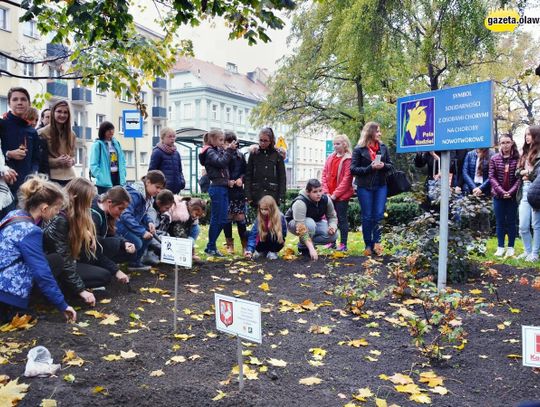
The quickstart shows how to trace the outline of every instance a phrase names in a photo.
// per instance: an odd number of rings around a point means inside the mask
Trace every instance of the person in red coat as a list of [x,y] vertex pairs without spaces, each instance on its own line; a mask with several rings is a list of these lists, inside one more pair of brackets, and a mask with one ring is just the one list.
[[[352,157],[351,152],[351,143],[348,137],[344,135],[338,135],[333,138],[334,151],[327,159],[322,174],[322,182],[323,192],[328,195],[333,202],[338,218],[338,228],[340,232],[340,240],[341,242],[337,248],[338,251],[347,251],[347,241],[349,229],[347,216],[349,199],[354,195],[353,182],[353,177],[350,171],[351,161]],[[335,248],[335,243],[329,245]]]

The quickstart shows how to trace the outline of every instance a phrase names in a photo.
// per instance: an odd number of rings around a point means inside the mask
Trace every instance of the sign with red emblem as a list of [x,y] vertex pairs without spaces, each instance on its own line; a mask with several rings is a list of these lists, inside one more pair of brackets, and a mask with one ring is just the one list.
[[540,327],[530,326],[522,326],[522,360],[524,366],[536,367],[540,367]]
[[238,336],[244,339],[259,343],[262,343],[261,320],[261,315],[260,304],[233,297],[226,296],[215,293],[215,300],[216,328],[221,331]]

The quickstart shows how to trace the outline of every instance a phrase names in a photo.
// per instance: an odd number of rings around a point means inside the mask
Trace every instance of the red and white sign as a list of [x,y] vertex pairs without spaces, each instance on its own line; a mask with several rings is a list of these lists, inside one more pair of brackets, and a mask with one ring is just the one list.
[[540,367],[540,327],[528,326],[522,326],[522,358],[524,366],[536,367]]
[[234,335],[236,335],[244,339],[259,343],[262,343],[261,316],[260,304],[254,302],[248,301],[234,297],[230,297],[215,293],[215,305],[216,327],[219,330]]

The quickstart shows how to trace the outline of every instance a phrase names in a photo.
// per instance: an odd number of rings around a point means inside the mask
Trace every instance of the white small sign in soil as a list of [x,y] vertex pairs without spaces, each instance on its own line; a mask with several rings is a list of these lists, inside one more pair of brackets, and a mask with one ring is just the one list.
[[221,331],[258,343],[262,343],[261,318],[261,311],[260,304],[253,302],[240,299],[219,294],[215,294],[215,304],[216,328]]
[[522,360],[524,366],[536,367],[540,367],[540,327],[530,326],[522,326]]
[[166,236],[161,236],[161,262],[190,268],[192,267],[192,246],[193,242],[191,239],[177,238]]

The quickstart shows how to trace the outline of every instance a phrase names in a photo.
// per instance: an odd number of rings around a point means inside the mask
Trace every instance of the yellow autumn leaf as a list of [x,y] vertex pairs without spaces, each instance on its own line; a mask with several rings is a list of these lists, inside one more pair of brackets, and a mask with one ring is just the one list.
[[121,319],[120,318],[114,314],[108,314],[107,313],[106,318],[99,322],[99,324],[106,325],[116,325],[116,322]]
[[40,406],[41,407],[57,407],[57,401],[53,399],[42,399]]
[[367,398],[371,397],[374,395],[368,387],[364,388],[359,389],[357,394],[353,394],[353,396],[352,397],[360,401],[365,402]]
[[507,358],[516,359],[521,359],[522,357],[522,355],[516,354],[509,354],[508,353]]
[[423,393],[415,393],[410,396],[409,400],[414,401],[418,403],[426,404],[430,404],[431,403],[431,399],[430,398],[427,394]]
[[94,316],[97,319],[104,318],[105,316],[106,315],[96,310],[90,310],[85,312],[86,315]]
[[473,295],[478,295],[482,294],[482,291],[479,289],[473,289],[469,290],[469,293]]
[[318,360],[309,360],[308,363],[313,366],[317,367],[324,366],[324,363],[322,361]]
[[293,277],[300,279],[305,279],[308,277],[304,274],[297,273],[292,275],[295,276]]
[[255,365],[262,365],[262,362],[256,357],[251,356],[247,362],[248,364]]
[[122,351],[120,351],[120,356],[124,359],[132,359],[139,355],[139,354],[130,349],[130,350],[126,352]]
[[233,292],[232,292],[235,296],[240,297],[247,295],[248,292],[244,292],[239,290],[233,290]]
[[313,354],[314,359],[318,360],[322,360],[326,354],[327,352],[327,351],[321,348],[310,348],[309,351],[310,352]]
[[520,309],[509,307],[510,312],[513,313],[520,313],[521,311]]
[[363,358],[371,362],[377,362],[378,360],[379,359],[370,356],[366,356]]
[[299,318],[296,322],[300,324],[306,324],[308,321],[301,318]]
[[370,332],[369,331],[369,336],[378,337],[380,337],[380,332],[374,331]]
[[446,395],[448,392],[448,391],[445,387],[441,386],[437,386],[428,390],[432,391],[431,392],[442,395]]
[[332,331],[332,329],[330,327],[326,326],[312,325],[309,329],[310,334],[311,333],[318,334],[324,334],[326,335],[331,333]]
[[307,377],[299,380],[299,384],[310,386],[313,385],[319,384],[323,381],[319,378],[315,377]]
[[273,279],[273,276],[271,274],[267,273],[268,274],[265,274],[263,278],[265,281],[269,281]]
[[385,399],[376,398],[375,401],[375,403],[376,407],[387,407],[387,403]]
[[224,392],[220,390],[217,390],[218,394],[213,398],[211,399],[214,401],[218,401],[225,397],[226,397],[227,394]]
[[0,406],[12,406],[17,405],[17,403],[25,397],[29,386],[28,384],[18,383],[18,378],[11,381],[4,385],[0,385]]
[[175,334],[173,335],[175,339],[178,339],[183,341],[187,341],[187,340],[192,338],[196,336],[193,334]]
[[265,282],[261,284],[257,287],[260,288],[262,290],[266,292],[270,290],[269,284],[266,282]]
[[107,361],[117,361],[122,359],[121,356],[113,354],[109,354],[109,355],[104,356],[101,358]]
[[413,383],[413,379],[408,376],[404,375],[400,373],[396,373],[392,376],[388,377],[387,381],[388,380],[395,384],[405,385],[408,384]]
[[381,351],[377,350],[370,350],[369,353],[376,356],[380,356],[381,355]]
[[164,374],[163,370],[159,369],[161,370],[156,370],[151,372],[150,375],[152,377],[159,377],[164,375]]
[[263,373],[268,371],[268,367],[266,366],[260,366],[259,368],[259,372]]
[[170,358],[165,364],[167,365],[179,363],[184,363],[186,360],[187,359],[183,356],[178,355]]
[[212,338],[216,338],[218,335],[216,333],[212,332],[208,332],[206,335],[207,337]]
[[410,384],[402,385],[396,385],[394,386],[397,392],[406,393],[415,394],[420,393],[420,389],[417,384],[412,383],[408,383]]
[[67,374],[63,376],[64,381],[68,382],[69,383],[73,383],[75,380],[75,376],[72,374]]
[[95,386],[92,391],[93,391],[94,395],[95,394],[106,392],[106,389],[102,386]]
[[283,360],[271,358],[267,360],[268,364],[269,364],[276,367],[285,367],[287,366],[287,362]]
[[197,360],[197,359],[201,358],[201,356],[197,354],[195,354],[188,357],[188,359],[192,361]]
[[102,304],[107,304],[111,302],[111,299],[109,298],[107,299],[103,299],[98,302]]
[[358,348],[362,346],[367,346],[369,345],[367,341],[365,339],[361,338],[357,339],[346,342],[347,345],[353,347]]
[[284,330],[280,330],[279,333],[284,336],[288,335],[289,334],[289,330],[287,329],[282,329]]

